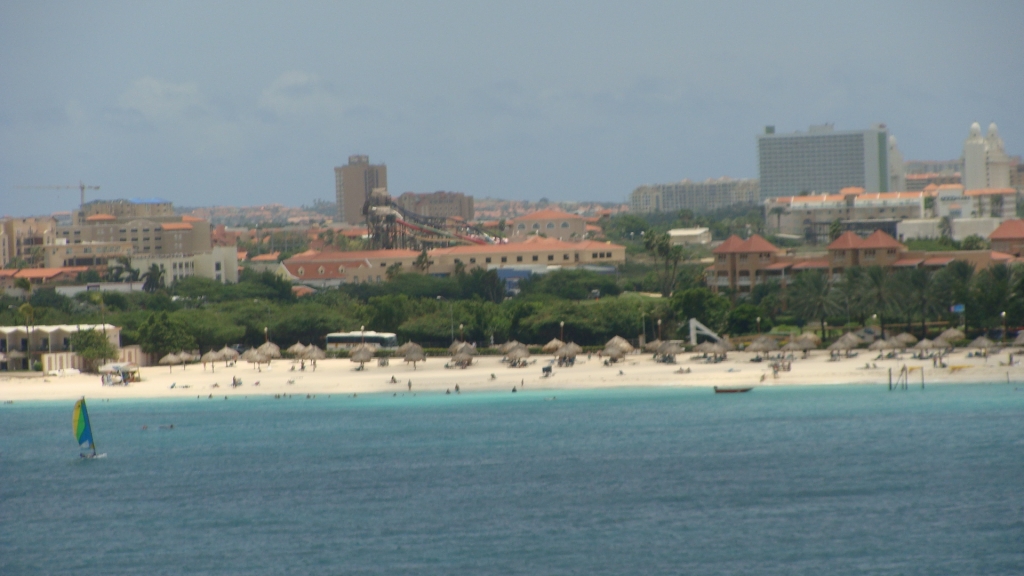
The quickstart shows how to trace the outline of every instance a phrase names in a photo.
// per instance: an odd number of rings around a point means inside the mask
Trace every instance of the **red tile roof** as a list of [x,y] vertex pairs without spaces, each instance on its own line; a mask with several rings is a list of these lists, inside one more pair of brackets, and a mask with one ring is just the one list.
[[712,251],[715,254],[740,253],[750,253],[779,252],[778,248],[759,235],[755,234],[746,240],[743,240],[734,234]]
[[280,251],[255,256],[250,259],[251,262],[277,262],[280,255]]
[[768,266],[765,270],[783,270],[790,267],[795,264],[792,262],[777,262]]
[[891,265],[894,267],[916,267],[920,265],[925,260],[921,258],[904,258],[898,260]]
[[1017,219],[1003,221],[989,236],[989,240],[1024,240],[1024,220]]
[[106,221],[113,221],[117,219],[114,215],[106,214],[97,214],[86,217],[85,221],[89,222]]
[[396,249],[390,250],[349,251],[342,251],[334,250],[319,252],[311,250],[297,254],[284,262],[323,262],[346,261],[376,259],[415,258],[421,253],[413,250]]
[[905,249],[905,247],[888,234],[880,230],[877,230],[863,240],[859,248],[866,249],[885,249],[890,248]]
[[621,245],[595,241],[568,242],[552,238],[546,238],[538,236],[531,236],[522,242],[490,245],[456,246],[431,250],[430,254],[447,255],[484,254],[502,254],[521,253],[527,251],[543,251],[543,250],[568,252],[593,250],[624,249]]
[[48,268],[26,268],[18,270],[14,275],[16,278],[41,279],[49,279],[64,274],[77,274],[88,270],[88,266],[78,266],[74,267]]
[[162,226],[163,230],[175,231],[182,230],[192,230],[193,228],[192,224],[185,222],[175,223],[174,221],[169,223],[164,223],[160,226]]
[[932,257],[924,260],[923,265],[928,267],[939,266],[945,266],[956,259],[952,257]]
[[966,190],[964,193],[965,196],[984,196],[1005,195],[1016,194],[1016,189],[1012,188],[988,188],[984,189],[976,189]]
[[826,247],[829,250],[850,250],[859,248],[862,240],[855,232],[847,231],[842,234]]
[[196,217],[189,215],[183,215],[182,218],[182,222],[203,222],[206,221],[202,218]]

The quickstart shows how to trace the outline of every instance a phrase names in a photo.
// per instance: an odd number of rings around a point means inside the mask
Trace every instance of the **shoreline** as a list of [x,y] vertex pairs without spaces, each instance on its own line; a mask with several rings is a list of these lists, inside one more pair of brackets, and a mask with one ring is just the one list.
[[[508,368],[497,356],[475,357],[473,365],[465,369],[445,369],[446,357],[433,357],[416,368],[397,359],[382,368],[374,361],[361,371],[348,359],[320,360],[316,371],[302,371],[288,359],[278,359],[260,371],[243,362],[227,368],[220,362],[214,371],[197,364],[180,367],[153,366],[141,368],[142,381],[125,386],[102,386],[98,374],[51,376],[20,374],[0,376],[0,402],[91,399],[182,399],[200,396],[348,395],[378,393],[408,393],[411,379],[413,393],[456,393],[455,386],[466,392],[545,391],[623,388],[681,388],[807,386],[856,385],[888,385],[891,367],[894,384],[903,365],[909,367],[909,388],[919,386],[924,373],[925,385],[948,384],[1024,383],[1024,365],[999,365],[1008,361],[1007,353],[991,354],[986,358],[966,357],[970,351],[959,350],[944,358],[949,368],[933,368],[930,360],[913,360],[908,353],[901,359],[878,360],[870,353],[832,363],[826,350],[813,352],[809,358],[794,358],[791,371],[773,377],[769,362],[750,362],[755,353],[731,352],[725,361],[709,365],[689,354],[678,355],[676,364],[656,363],[650,354],[632,354],[616,364],[607,367],[595,356],[580,356],[574,367],[559,368],[553,365],[553,376],[543,377],[540,369],[552,359],[548,354],[531,357],[537,362],[523,368]],[[231,388],[232,376],[241,379],[243,386]],[[690,373],[677,373],[678,369],[689,369]]]

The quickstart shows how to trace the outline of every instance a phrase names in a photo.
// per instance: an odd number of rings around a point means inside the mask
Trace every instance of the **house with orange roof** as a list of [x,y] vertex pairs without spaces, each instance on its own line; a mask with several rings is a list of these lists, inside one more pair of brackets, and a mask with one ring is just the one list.
[[1024,220],[1020,219],[1011,219],[1003,222],[988,236],[992,250],[1014,255],[1020,258],[1024,244]]
[[548,208],[514,218],[506,222],[506,233],[511,239],[518,240],[530,235],[541,235],[565,241],[585,238],[586,231],[584,217],[553,208]]
[[625,246],[593,240],[574,242],[570,242],[549,237],[531,236],[521,242],[487,245],[467,245],[433,249],[429,253],[433,264],[430,273],[450,274],[454,272],[457,265],[463,265],[467,270],[472,268],[493,269],[518,266],[547,266],[574,267],[584,265],[619,265],[625,263]]
[[318,251],[312,250],[297,254],[279,263],[274,271],[279,276],[294,283],[318,287],[335,287],[341,284],[375,282],[381,282],[386,279],[388,268],[398,264],[403,272],[415,272],[413,265],[420,252],[412,250],[392,250],[347,251],[333,250]]

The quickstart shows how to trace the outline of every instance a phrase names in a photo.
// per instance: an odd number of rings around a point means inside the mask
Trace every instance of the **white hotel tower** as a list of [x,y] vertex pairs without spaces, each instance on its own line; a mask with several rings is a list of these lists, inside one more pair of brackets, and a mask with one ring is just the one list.
[[1008,188],[1010,184],[1010,170],[1011,162],[1004,149],[1004,144],[998,133],[996,123],[990,123],[986,137],[982,137],[980,124],[976,122],[971,125],[969,135],[965,142],[963,156],[963,182],[965,190],[1003,188]]

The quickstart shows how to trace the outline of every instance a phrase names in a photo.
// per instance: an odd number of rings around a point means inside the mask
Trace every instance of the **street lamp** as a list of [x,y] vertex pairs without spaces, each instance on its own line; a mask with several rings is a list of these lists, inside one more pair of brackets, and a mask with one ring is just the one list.
[[661,324],[662,326],[662,319],[659,318],[657,321],[658,329],[658,339],[660,340],[662,337]]
[[828,337],[828,325],[827,321],[825,321],[823,322],[824,332],[823,337],[826,338]]
[[1002,341],[1005,342],[1007,333],[1006,316],[1006,312],[1002,311],[1000,315],[1002,320],[1003,328],[1002,337]]
[[365,326],[361,326],[360,328],[361,334],[361,344],[364,344],[365,342]]
[[760,326],[761,322],[761,318],[759,315],[756,319],[757,327],[757,331],[760,336],[761,330]]
[[460,341],[464,341],[464,331],[463,333],[464,328],[464,324],[460,323]]
[[564,327],[565,323],[564,321],[560,321],[560,341],[561,339],[564,343]]
[[265,342],[269,342],[268,328],[266,325],[264,328],[265,340]]
[[[450,310],[450,324],[451,338],[454,342],[454,331],[453,308],[453,303],[448,299]],[[439,295],[437,297],[437,301],[442,301],[447,300],[443,296]]]
[[643,340],[646,340],[646,326],[645,322],[646,312],[642,312],[641,316],[642,322],[642,328]]

